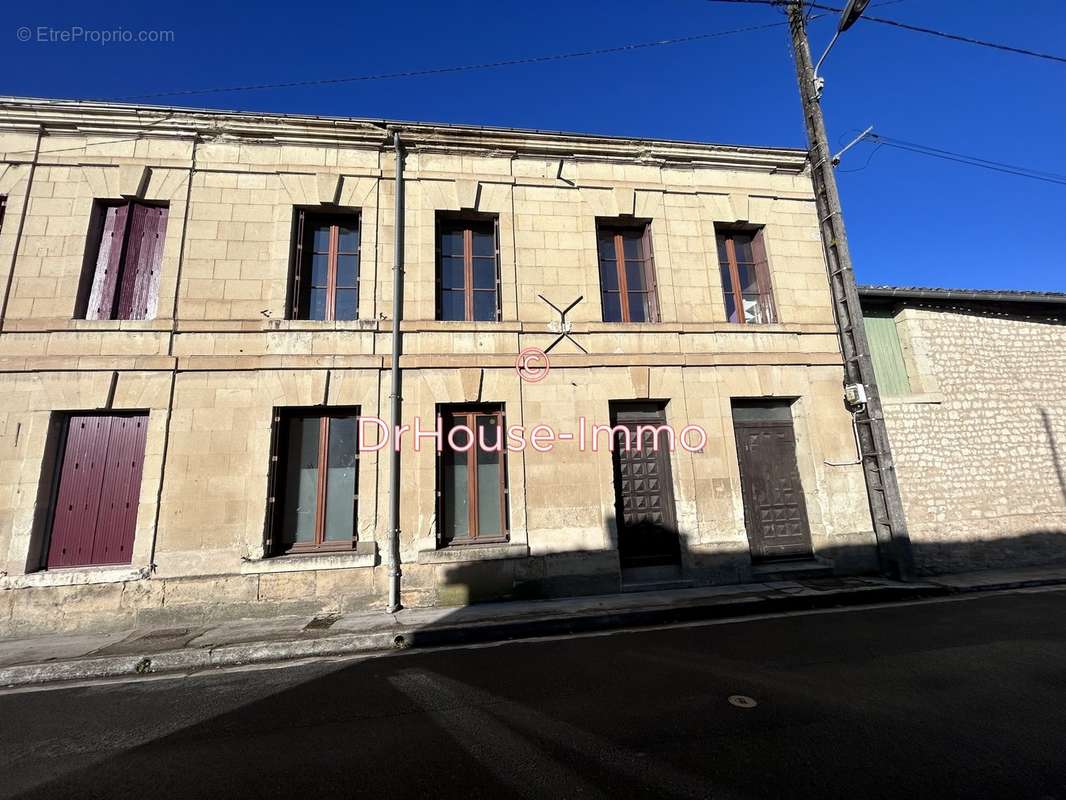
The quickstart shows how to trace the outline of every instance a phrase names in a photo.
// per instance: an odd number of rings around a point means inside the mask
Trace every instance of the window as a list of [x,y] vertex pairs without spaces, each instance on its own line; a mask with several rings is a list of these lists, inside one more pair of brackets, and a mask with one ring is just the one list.
[[46,567],[50,569],[94,565],[129,564],[136,525],[147,428],[147,413],[121,415],[70,415],[64,421],[63,439],[57,460]]
[[322,214],[298,208],[296,222],[293,292],[290,312],[292,319],[329,321],[358,319],[360,235],[358,214]]
[[646,223],[636,226],[599,225],[597,232],[603,320],[607,322],[655,322],[659,321],[649,227]]
[[437,222],[437,318],[441,320],[476,321],[498,321],[500,317],[498,251],[495,219],[479,219],[438,215]]
[[717,250],[726,310],[726,317],[729,322],[747,324],[766,324],[776,322],[776,318],[762,231],[725,230],[717,234]]
[[154,317],[158,303],[159,275],[167,222],[168,208],[161,205],[152,205],[137,201],[98,201],[95,208],[92,238],[95,246],[90,262],[92,278],[81,310],[86,320],[122,320],[149,319]]
[[[444,544],[465,544],[507,541],[506,479],[504,421],[502,408],[495,406],[472,406],[444,409],[441,414],[443,441],[439,473],[440,506],[439,511],[441,538]],[[471,441],[474,445],[465,451],[452,448],[449,443],[450,435],[458,448],[465,448]],[[455,430],[461,426],[467,430]]]
[[358,457],[357,438],[358,409],[337,409],[323,415],[320,410],[309,411],[286,409],[276,413],[270,501],[273,508],[269,520],[267,542],[270,554],[353,549],[356,539],[357,472]]

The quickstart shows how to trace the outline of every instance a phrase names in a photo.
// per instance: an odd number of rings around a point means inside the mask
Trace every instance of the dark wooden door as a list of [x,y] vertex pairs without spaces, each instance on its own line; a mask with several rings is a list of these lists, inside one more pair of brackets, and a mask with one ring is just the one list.
[[145,445],[147,415],[114,416],[85,415],[70,417],[62,457],[52,523],[47,562],[49,569],[77,566],[130,563],[134,536]]
[[669,451],[664,433],[658,451],[653,448],[655,433],[649,429],[642,430],[639,442],[636,435],[639,426],[665,425],[665,416],[660,409],[645,409],[639,406],[630,409],[622,408],[613,414],[612,424],[624,426],[630,433],[629,440],[632,446],[627,449],[625,435],[620,431],[615,434],[613,454],[619,553],[622,568],[631,568],[680,564],[680,547],[676,524]]
[[798,470],[792,421],[741,421],[734,419],[747,533],[753,559],[795,558],[809,557],[813,554],[803,491]]

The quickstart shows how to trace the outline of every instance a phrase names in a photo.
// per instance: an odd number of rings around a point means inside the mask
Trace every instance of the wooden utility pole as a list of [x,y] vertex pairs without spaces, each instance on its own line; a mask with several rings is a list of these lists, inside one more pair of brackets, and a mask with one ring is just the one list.
[[809,144],[809,157],[836,321],[844,358],[845,384],[861,386],[865,391],[865,402],[852,403],[861,451],[861,458],[882,573],[898,579],[908,579],[912,573],[912,557],[902,502],[869,349],[857,289],[820,101],[820,88],[816,82],[805,26],[803,0],[789,0],[787,8],[794,57]]

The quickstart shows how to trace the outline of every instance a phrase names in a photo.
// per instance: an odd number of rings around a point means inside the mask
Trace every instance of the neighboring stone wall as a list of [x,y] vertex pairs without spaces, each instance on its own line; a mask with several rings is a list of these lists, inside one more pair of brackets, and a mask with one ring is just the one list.
[[[123,109],[30,103],[0,106],[0,189],[10,200],[0,240],[0,279],[12,286],[0,340],[0,632],[119,626],[141,621],[194,622],[223,617],[346,611],[383,603],[389,475],[386,452],[363,452],[358,463],[358,551],[341,555],[265,557],[264,534],[273,408],[287,406],[357,406],[363,415],[384,415],[389,404],[395,158],[386,134],[377,123]],[[815,550],[843,572],[872,569],[874,552],[861,469],[825,465],[852,457],[852,432],[841,399],[841,365],[809,176],[803,152],[411,126],[405,130],[404,422],[432,421],[437,403],[503,403],[508,423],[549,423],[573,433],[582,414],[590,424],[608,422],[610,400],[660,400],[675,428],[701,424],[710,436],[703,453],[676,452],[671,460],[686,579],[735,583],[752,577],[730,411],[730,398],[793,398],[797,451]],[[471,549],[437,547],[434,453],[404,450],[401,508],[404,605],[458,604],[495,597],[534,597],[617,590],[620,581],[610,455],[561,443],[550,456],[528,451],[507,456],[510,540],[507,546]],[[151,412],[133,563],[127,567],[48,571],[39,568],[47,518],[50,434],[58,412],[110,408]],[[137,196],[170,203],[158,310],[154,319],[125,322],[73,320],[93,200]],[[358,210],[361,230],[359,321],[314,322],[285,319],[295,208]],[[499,219],[502,322],[435,321],[435,217],[440,211],[492,213]],[[621,216],[650,220],[661,323],[603,323],[600,302],[595,220]],[[727,323],[716,255],[715,226],[742,222],[764,226],[779,324],[755,327]],[[523,384],[514,372],[515,355],[525,346],[547,347],[556,337],[542,294],[560,307],[583,295],[569,317],[586,353],[565,341],[552,354],[552,374],[540,384]],[[35,174],[29,181],[38,123],[44,127]],[[26,229],[16,242],[22,208]]]
[[896,319],[915,396],[885,399],[885,411],[916,560],[921,571],[942,572],[1066,561],[1066,368],[1066,326],[1060,323],[1012,318],[975,309],[905,308]]

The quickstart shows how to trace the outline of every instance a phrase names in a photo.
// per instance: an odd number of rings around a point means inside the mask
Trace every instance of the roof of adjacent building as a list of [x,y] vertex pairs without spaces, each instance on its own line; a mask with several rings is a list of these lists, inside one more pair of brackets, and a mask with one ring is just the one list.
[[960,289],[929,287],[904,287],[885,285],[860,285],[858,288],[861,298],[913,300],[1017,303],[1066,304],[1066,292],[1039,292],[1012,290]]

